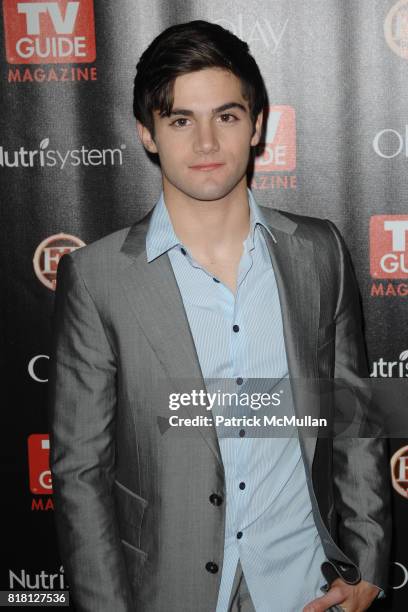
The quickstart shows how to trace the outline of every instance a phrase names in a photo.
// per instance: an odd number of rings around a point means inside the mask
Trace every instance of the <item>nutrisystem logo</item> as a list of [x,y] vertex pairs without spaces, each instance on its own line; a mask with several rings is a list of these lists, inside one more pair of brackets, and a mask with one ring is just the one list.
[[388,361],[382,358],[378,359],[377,361],[373,362],[372,369],[370,376],[376,378],[408,378],[408,350],[403,350],[400,354],[397,360]]
[[102,149],[92,148],[88,148],[84,145],[71,149],[56,149],[50,148],[50,142],[49,138],[44,138],[39,144],[37,148],[27,149],[23,146],[15,149],[7,149],[0,145],[0,167],[15,168],[32,168],[36,167],[47,168],[55,168],[58,170],[63,170],[70,166],[120,166],[123,164],[123,153],[126,148],[126,144],[121,144],[119,147]]
[[9,570],[9,589],[18,591],[23,590],[64,590],[70,588],[66,581],[63,566],[61,565],[57,571],[53,571],[41,570],[35,573],[31,570],[19,569],[21,570]]

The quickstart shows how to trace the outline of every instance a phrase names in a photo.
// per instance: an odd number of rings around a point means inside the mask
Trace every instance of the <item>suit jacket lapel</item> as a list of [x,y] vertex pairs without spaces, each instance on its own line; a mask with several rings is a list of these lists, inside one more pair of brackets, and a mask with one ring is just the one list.
[[[190,390],[193,383],[195,390],[206,389],[195,346],[177,282],[167,253],[148,263],[146,258],[145,239],[150,214],[144,222],[132,226],[122,247],[121,251],[133,259],[132,264],[122,272],[121,282],[130,305],[148,340],[171,380],[173,387],[180,393]],[[203,426],[197,427],[206,442],[214,453],[222,466],[222,461],[215,427]],[[203,409],[201,413],[196,407],[192,408],[186,406],[187,416],[192,418],[198,414],[210,414]]]
[[[284,219],[294,226],[285,225],[285,231],[277,230],[275,224],[271,224],[271,229],[277,241],[273,241],[266,229],[262,228],[269,250],[277,284],[281,307],[286,352],[293,396],[295,413],[300,418],[309,415],[317,419],[320,414],[320,396],[312,381],[318,380],[317,344],[320,309],[320,299],[319,280],[315,265],[313,265],[314,255],[313,242],[295,234],[296,224],[286,218]],[[300,439],[303,444],[308,466],[311,467],[315,450],[317,429],[306,433],[300,428]]]

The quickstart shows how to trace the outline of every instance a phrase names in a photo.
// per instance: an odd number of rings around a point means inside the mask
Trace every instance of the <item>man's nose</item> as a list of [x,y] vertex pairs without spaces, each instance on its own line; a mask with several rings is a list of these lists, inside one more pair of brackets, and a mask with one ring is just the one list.
[[206,123],[198,124],[196,130],[194,146],[194,152],[199,153],[208,153],[219,150],[219,143],[217,137],[215,126],[213,126],[211,122]]

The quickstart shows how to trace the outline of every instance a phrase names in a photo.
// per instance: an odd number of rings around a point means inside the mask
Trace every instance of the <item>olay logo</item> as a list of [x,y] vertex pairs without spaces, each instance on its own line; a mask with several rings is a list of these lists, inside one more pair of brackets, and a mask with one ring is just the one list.
[[374,215],[370,221],[370,272],[373,278],[408,278],[408,257],[407,253],[408,233],[408,215]]
[[93,0],[83,0],[74,2],[66,0],[61,0],[50,2],[40,2],[36,1],[20,2],[13,0],[3,0],[3,7],[5,31],[7,61],[12,64],[36,64],[93,62],[96,58]]
[[392,484],[394,488],[402,497],[407,498],[408,496],[408,446],[404,446],[394,453],[391,459],[391,468]]
[[391,586],[394,590],[398,590],[405,587],[408,582],[408,571],[406,567],[401,562],[394,561],[393,563],[395,567],[392,572]]
[[75,236],[69,234],[61,233],[60,234],[52,235],[48,237],[39,244],[34,254],[33,261],[34,270],[37,277],[46,287],[52,290],[56,290],[56,281],[58,264],[62,256],[67,253],[71,253],[78,248],[85,246],[84,242]]
[[256,16],[249,13],[248,8],[250,5],[248,2],[246,13],[237,13],[234,11],[230,11],[228,17],[215,20],[216,23],[231,31],[240,38],[245,40],[252,50],[256,46],[261,46],[268,50],[268,55],[274,55],[280,47],[288,25],[289,17],[282,22],[277,22],[275,19],[271,20],[257,12]]
[[47,369],[48,367],[49,355],[39,354],[31,358],[27,366],[28,372],[31,378],[35,381],[41,383],[48,383],[48,376]]
[[49,448],[50,450],[49,437],[47,434],[31,434],[28,438],[28,451],[29,469],[30,489],[33,494],[52,494],[52,489],[51,472],[49,468]]
[[290,171],[294,170],[296,166],[296,132],[295,111],[293,107],[282,105],[270,106],[265,135],[265,142],[262,143],[259,149],[263,148],[263,153],[256,158],[255,163],[255,172]]

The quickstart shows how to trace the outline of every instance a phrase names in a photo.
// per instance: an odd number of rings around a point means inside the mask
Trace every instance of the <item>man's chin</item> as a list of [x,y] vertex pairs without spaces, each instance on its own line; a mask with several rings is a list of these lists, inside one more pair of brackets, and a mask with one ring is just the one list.
[[216,201],[221,199],[225,197],[231,193],[235,187],[237,187],[238,183],[235,183],[227,185],[203,185],[199,187],[195,186],[187,189],[181,189],[185,195],[193,199],[200,201]]

